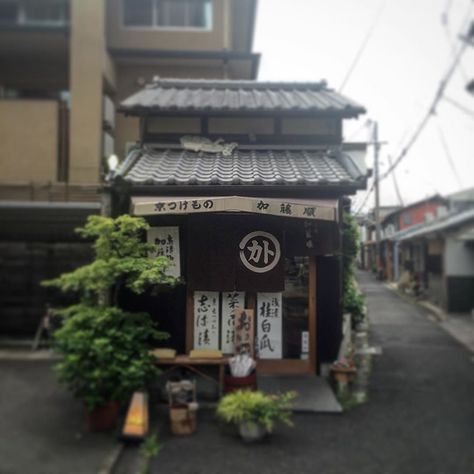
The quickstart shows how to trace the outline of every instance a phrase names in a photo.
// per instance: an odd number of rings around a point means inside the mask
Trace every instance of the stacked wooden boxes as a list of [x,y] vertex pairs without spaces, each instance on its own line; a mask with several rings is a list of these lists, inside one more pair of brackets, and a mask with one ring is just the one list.
[[168,396],[170,414],[171,430],[174,435],[188,435],[194,433],[196,429],[196,418],[198,406],[196,399],[196,382],[189,380],[184,380],[175,382],[169,381],[166,385]]

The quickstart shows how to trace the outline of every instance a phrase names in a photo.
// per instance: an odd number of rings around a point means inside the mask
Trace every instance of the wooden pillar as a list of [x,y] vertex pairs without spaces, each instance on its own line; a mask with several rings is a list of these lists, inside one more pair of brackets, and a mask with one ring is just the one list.
[[317,366],[317,288],[317,274],[316,257],[312,256],[309,260],[309,290],[308,313],[308,328],[310,337],[309,340],[309,368],[311,373],[315,373]]

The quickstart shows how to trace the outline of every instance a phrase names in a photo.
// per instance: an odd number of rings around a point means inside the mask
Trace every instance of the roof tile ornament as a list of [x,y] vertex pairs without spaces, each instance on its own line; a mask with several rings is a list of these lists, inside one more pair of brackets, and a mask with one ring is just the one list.
[[188,136],[183,136],[180,140],[181,144],[184,149],[196,152],[205,152],[210,153],[221,154],[224,156],[231,156],[234,150],[239,145],[235,142],[227,143],[226,144],[222,138],[220,138],[213,142],[208,138],[200,136]]

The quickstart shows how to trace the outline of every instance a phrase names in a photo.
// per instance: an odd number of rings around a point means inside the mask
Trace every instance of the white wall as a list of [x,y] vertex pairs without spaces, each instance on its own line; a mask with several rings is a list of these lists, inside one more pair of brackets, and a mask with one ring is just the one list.
[[474,276],[474,246],[468,245],[463,241],[459,241],[453,238],[448,237],[446,240],[445,267],[447,276]]

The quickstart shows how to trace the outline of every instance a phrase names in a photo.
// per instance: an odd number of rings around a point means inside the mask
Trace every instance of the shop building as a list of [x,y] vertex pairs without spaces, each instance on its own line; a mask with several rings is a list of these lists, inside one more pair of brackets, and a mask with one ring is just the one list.
[[120,111],[140,120],[141,138],[104,189],[105,210],[112,216],[127,213],[144,217],[151,225],[147,240],[159,244],[160,252],[171,257],[175,264],[169,271],[182,279],[182,284],[158,295],[124,296],[124,302],[134,308],[148,311],[171,336],[167,344],[183,354],[197,348],[219,349],[225,354],[234,353],[235,307],[250,310],[241,323],[248,328],[250,350],[256,354],[260,373],[316,374],[322,363],[333,361],[337,356],[342,334],[341,277],[341,226],[344,197],[366,188],[367,172],[364,163],[365,148],[342,144],[342,120],[358,117],[365,112],[363,107],[320,83],[261,83],[252,81],[158,80],[121,103]]

